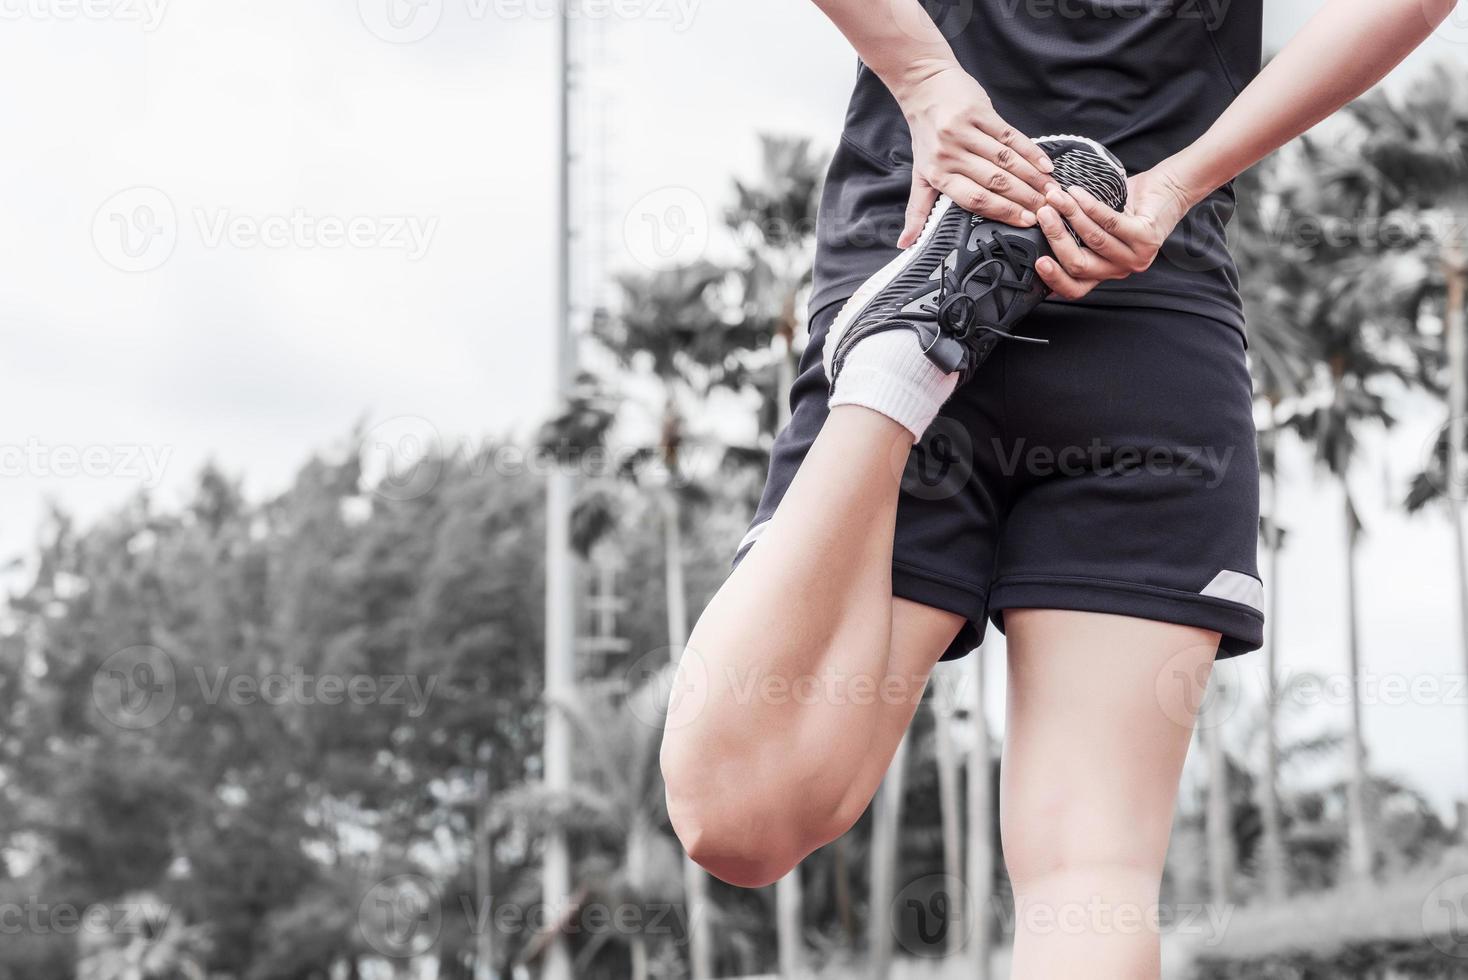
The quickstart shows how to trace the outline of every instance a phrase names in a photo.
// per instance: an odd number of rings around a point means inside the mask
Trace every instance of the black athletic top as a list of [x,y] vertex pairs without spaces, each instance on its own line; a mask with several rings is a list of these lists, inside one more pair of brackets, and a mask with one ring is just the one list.
[[[1147,169],[1199,137],[1259,70],[1262,44],[1261,0],[924,0],[925,8],[948,39],[960,63],[985,87],[1002,118],[1030,136],[1064,133],[1093,137],[1111,149],[1133,174]],[[891,257],[909,194],[912,157],[909,132],[899,107],[882,82],[862,64],[821,202],[812,312],[842,298]],[[1236,273],[1223,231],[1235,208],[1232,185],[1219,189],[1183,219],[1148,271],[1120,281],[1102,283],[1080,304],[1152,307],[1202,313],[1244,327]]]

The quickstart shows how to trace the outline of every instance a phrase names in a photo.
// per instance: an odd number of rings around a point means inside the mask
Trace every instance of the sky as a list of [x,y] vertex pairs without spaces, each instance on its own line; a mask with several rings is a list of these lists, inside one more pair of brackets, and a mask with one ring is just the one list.
[[[528,431],[551,405],[555,76],[551,0],[7,0],[0,4],[0,77],[10,95],[0,105],[8,152],[1,156],[0,275],[0,564],[33,543],[49,499],[90,521],[142,490],[177,504],[206,460],[214,459],[258,497],[281,490],[311,451],[344,447],[358,421],[377,442],[413,436],[472,441]],[[838,131],[856,62],[841,38],[806,0],[594,0],[578,26],[582,103],[578,120],[577,281],[583,302],[596,298],[584,287],[609,271],[668,262],[720,244],[709,236],[734,176],[755,169],[759,131],[805,135],[829,149]],[[1438,516],[1404,519],[1392,504],[1440,420],[1433,406],[1416,402],[1356,475],[1369,535],[1361,554],[1363,651],[1368,676],[1435,680],[1440,692],[1399,702],[1383,693],[1365,711],[1375,763],[1426,790],[1440,807],[1468,790],[1468,716],[1446,523]],[[1294,536],[1282,564],[1281,654],[1288,670],[1342,675],[1344,585],[1339,492],[1295,453],[1281,504]],[[1399,76],[1435,57],[1465,58],[1468,16],[1460,13]],[[1270,1],[1267,47],[1276,49],[1318,4]],[[1258,657],[1225,667],[1243,690],[1258,682]],[[1344,715],[1329,691],[1301,724]]]

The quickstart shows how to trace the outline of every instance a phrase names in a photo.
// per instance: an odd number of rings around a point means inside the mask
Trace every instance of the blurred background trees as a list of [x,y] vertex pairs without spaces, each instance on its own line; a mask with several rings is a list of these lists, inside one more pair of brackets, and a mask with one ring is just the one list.
[[[567,938],[578,978],[681,978],[703,957],[714,976],[866,973],[922,955],[957,977],[988,968],[988,936],[1002,940],[1009,908],[992,807],[995,755],[968,664],[939,671],[949,690],[919,714],[878,810],[772,890],[739,892],[687,868],[668,827],[655,760],[670,663],[742,535],[798,358],[822,161],[803,140],[766,139],[757,176],[732,188],[724,258],[628,278],[596,323],[579,393],[530,446],[437,447],[386,477],[367,466],[363,430],[304,464],[284,494],[252,502],[222,468],[205,469],[187,506],[167,509],[142,496],[91,528],[52,514],[0,634],[0,907],[40,917],[0,940],[0,980],[533,976],[548,934]],[[1446,420],[1434,454],[1402,503],[1447,508],[1456,523],[1460,593],[1468,595],[1460,515],[1461,396],[1468,72],[1455,64],[1399,95],[1370,94],[1326,137],[1300,141],[1239,180],[1245,205],[1232,231],[1245,282],[1265,477],[1264,564],[1290,542],[1277,491],[1281,445],[1305,445],[1340,490],[1340,560],[1349,570],[1363,527],[1353,503],[1360,440],[1387,427],[1404,392],[1435,400]],[[1445,871],[1468,871],[1459,836],[1416,791],[1374,772],[1358,709],[1341,730],[1304,707],[1273,628],[1263,655],[1264,697],[1220,685],[1201,735],[1207,780],[1183,798],[1164,897],[1170,906],[1242,904],[1244,915],[1199,959],[1197,976],[1259,976],[1272,961],[1333,976],[1438,976],[1414,917]],[[543,687],[543,484],[535,457],[611,461],[582,483],[575,534],[587,560],[585,634],[602,640],[581,655],[578,702],[546,705]],[[541,730],[547,710],[566,710],[577,736],[576,784],[564,794],[542,787]],[[574,906],[552,916],[539,906],[542,833],[563,831],[574,855]],[[1308,908],[1334,913],[1307,937],[1268,925]],[[957,910],[934,933],[895,903],[900,893],[924,908]],[[1349,622],[1340,666],[1360,704],[1357,632]],[[113,917],[103,928],[66,927],[55,911],[93,908]],[[1289,583],[1268,573],[1273,617],[1289,616]],[[1362,921],[1362,881],[1383,911]]]

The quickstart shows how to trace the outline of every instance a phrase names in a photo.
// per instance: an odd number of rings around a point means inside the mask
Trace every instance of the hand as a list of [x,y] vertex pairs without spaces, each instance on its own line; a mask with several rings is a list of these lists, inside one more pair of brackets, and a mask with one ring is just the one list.
[[[1039,224],[1056,255],[1038,260],[1036,270],[1057,297],[1079,300],[1102,281],[1121,279],[1149,268],[1166,240],[1186,212],[1201,197],[1189,192],[1164,164],[1128,179],[1128,201],[1126,213],[1114,212],[1078,186],[1064,190],[1052,182],[1046,193],[1046,205],[1038,209]],[[1074,229],[1086,247],[1078,247],[1065,222]]]
[[968,211],[1018,227],[1032,227],[1037,220],[1035,211],[1046,203],[1042,192],[1054,167],[1046,153],[998,115],[982,86],[956,64],[927,74],[910,89],[896,94],[911,129],[914,161],[912,188],[899,248],[914,244],[940,192]]

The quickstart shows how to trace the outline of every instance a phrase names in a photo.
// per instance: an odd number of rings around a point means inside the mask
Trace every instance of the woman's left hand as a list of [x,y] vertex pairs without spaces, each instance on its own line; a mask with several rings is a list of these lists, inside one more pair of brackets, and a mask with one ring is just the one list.
[[[1168,171],[1160,167],[1128,178],[1128,203],[1126,213],[1114,212],[1078,186],[1066,190],[1055,184],[1046,189],[1046,205],[1037,211],[1038,221],[1056,256],[1040,258],[1035,268],[1054,294],[1065,299],[1081,299],[1102,281],[1122,279],[1150,268],[1164,242],[1193,203],[1192,197]],[[1078,246],[1066,223],[1079,235],[1085,247]]]

